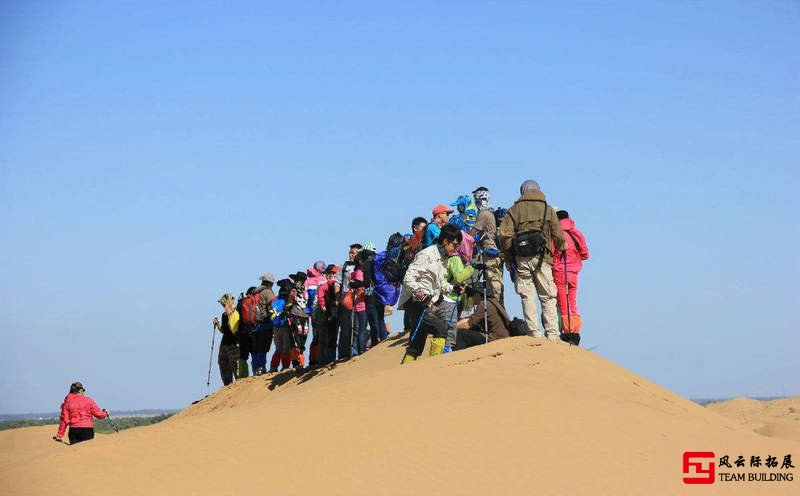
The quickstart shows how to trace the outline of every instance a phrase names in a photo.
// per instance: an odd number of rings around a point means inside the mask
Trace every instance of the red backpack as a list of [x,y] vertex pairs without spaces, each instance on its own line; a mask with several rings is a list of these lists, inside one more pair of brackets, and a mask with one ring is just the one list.
[[251,326],[255,326],[258,322],[256,319],[256,314],[258,310],[261,299],[260,293],[256,293],[251,295],[246,296],[242,302],[241,320]]

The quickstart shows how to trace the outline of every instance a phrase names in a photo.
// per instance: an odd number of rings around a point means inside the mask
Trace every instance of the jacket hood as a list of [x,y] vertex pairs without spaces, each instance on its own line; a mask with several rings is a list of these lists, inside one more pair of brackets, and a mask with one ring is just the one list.
[[560,222],[560,226],[561,224],[563,230],[572,230],[575,228],[575,224],[573,220],[569,218],[565,218],[567,219],[561,219]]
[[525,200],[533,200],[546,201],[545,194],[538,190],[530,190],[520,196],[516,203]]

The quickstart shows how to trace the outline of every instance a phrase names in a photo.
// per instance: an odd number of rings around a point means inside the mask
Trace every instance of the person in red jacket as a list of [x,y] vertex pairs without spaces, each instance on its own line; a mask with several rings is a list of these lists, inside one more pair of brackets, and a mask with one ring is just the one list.
[[74,382],[70,388],[70,392],[65,398],[61,406],[60,422],[57,435],[53,438],[57,441],[61,442],[68,425],[69,429],[68,437],[70,444],[73,444],[94,438],[93,419],[95,417],[99,419],[106,418],[109,413],[104,409],[101,410],[91,398],[84,396],[85,390],[81,382]]
[[557,210],[556,213],[563,231],[567,247],[565,251],[554,250],[553,254],[554,258],[552,269],[553,277],[557,287],[557,301],[561,316],[562,324],[562,340],[575,345],[579,345],[582,320],[578,310],[577,301],[578,274],[582,268],[582,261],[589,259],[589,252],[584,235],[576,228],[573,220],[569,218],[569,213],[565,210]]

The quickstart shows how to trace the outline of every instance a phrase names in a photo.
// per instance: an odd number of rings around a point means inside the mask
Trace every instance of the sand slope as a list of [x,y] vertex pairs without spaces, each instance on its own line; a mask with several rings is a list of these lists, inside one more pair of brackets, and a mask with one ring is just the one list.
[[260,494],[481,494],[798,494],[798,483],[718,483],[712,486],[692,487],[682,484],[681,459],[684,450],[711,450],[718,454],[777,455],[792,454],[800,462],[800,442],[764,437],[737,422],[676,395],[586,350],[522,337],[401,366],[402,343],[394,339],[349,362],[298,377],[287,374],[246,379],[224,389],[161,424],[110,435],[71,448],[51,442],[51,428],[42,434],[43,451],[25,456],[7,455],[0,467],[0,483],[5,494],[244,494],[256,491]]
[[733,400],[707,404],[707,408],[733,419],[742,425],[760,434],[773,437],[800,441],[800,396],[769,401],[761,401],[744,398],[738,398]]

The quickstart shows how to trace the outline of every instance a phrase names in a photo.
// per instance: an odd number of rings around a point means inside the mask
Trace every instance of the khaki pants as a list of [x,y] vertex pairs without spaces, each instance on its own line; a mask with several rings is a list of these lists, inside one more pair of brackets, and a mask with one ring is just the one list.
[[542,320],[547,338],[555,340],[559,339],[557,303],[557,288],[553,279],[551,265],[546,262],[542,262],[541,267],[535,272],[539,257],[516,257],[516,271],[515,290],[520,296],[525,320],[528,330],[533,333],[534,337],[543,337],[540,324],[536,300],[537,294],[542,308]]
[[496,299],[503,305],[504,304],[503,269],[503,262],[502,257],[492,257],[484,256],[483,260],[486,266],[486,279],[489,286],[492,289]]

